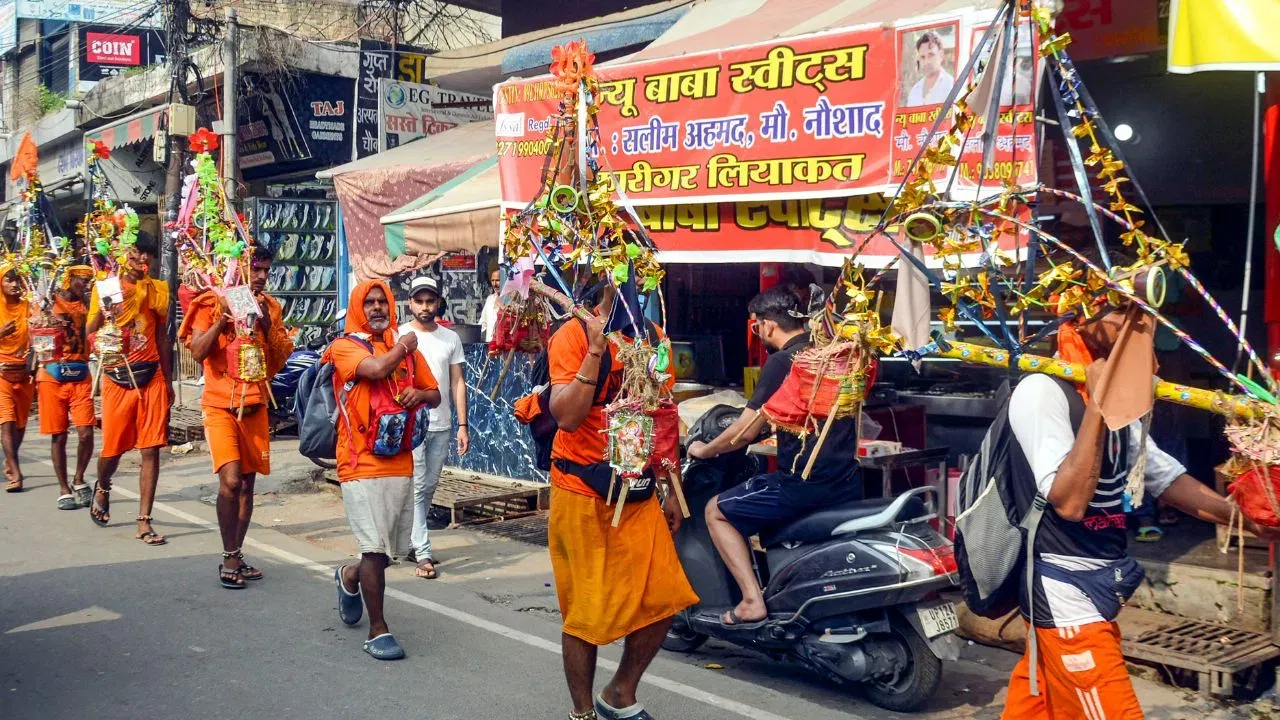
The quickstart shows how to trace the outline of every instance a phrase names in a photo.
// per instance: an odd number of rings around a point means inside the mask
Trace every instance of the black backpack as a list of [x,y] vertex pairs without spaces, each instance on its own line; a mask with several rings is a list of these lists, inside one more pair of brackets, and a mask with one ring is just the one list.
[[[549,347],[543,350],[534,361],[530,371],[530,379],[537,397],[539,412],[533,421],[528,425],[534,446],[534,458],[537,469],[549,472],[552,466],[552,447],[559,428],[550,409],[551,388],[548,355]],[[608,380],[612,367],[612,354],[606,350],[601,359],[597,381],[597,390],[593,407],[607,405],[616,395],[617,389],[608,387]],[[652,322],[646,321],[650,342],[656,343],[658,336],[657,327]],[[584,320],[573,318],[581,324],[585,333],[586,327]],[[551,334],[558,330],[556,325]]]

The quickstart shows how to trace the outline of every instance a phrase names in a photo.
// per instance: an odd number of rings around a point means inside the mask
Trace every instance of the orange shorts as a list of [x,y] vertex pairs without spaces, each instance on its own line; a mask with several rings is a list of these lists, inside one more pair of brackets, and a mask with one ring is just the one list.
[[1037,680],[1041,694],[1033,697],[1030,692],[1028,657],[1025,653],[1012,674],[1002,720],[1044,719],[1051,720],[1142,720],[1143,713],[1135,694],[1121,650],[1121,634],[1117,623],[1097,622],[1079,626],[1035,629],[1038,645]]
[[35,392],[34,383],[29,380],[25,382],[16,383],[0,377],[0,424],[15,423],[18,429],[26,429]]
[[157,371],[149,383],[138,390],[122,387],[106,377],[101,380],[102,403],[102,444],[101,457],[116,457],[134,449],[146,449],[166,446],[168,435],[169,403],[166,381],[163,373]]
[[239,461],[242,476],[253,473],[265,475],[270,474],[269,429],[268,411],[264,405],[257,405],[245,409],[241,418],[237,419],[237,411],[223,408],[202,407],[206,440],[213,460],[213,467],[215,474],[228,462]]
[[96,423],[96,412],[92,395],[92,381],[87,379],[82,381],[62,383],[51,380],[44,380],[36,382],[39,407],[40,433],[47,435],[60,435],[68,432],[70,426],[81,427],[93,427]]

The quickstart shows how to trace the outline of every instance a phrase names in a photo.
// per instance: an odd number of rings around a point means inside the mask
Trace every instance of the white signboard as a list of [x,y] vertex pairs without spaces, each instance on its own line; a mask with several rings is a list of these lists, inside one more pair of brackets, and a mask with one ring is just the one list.
[[17,40],[16,7],[13,0],[0,0],[0,55],[7,54],[16,47]]
[[379,80],[379,137],[381,150],[393,148],[420,137],[435,134],[466,123],[493,118],[491,97],[445,90],[435,86],[383,78]]
[[104,25],[154,27],[159,27],[163,24],[160,9],[161,3],[143,2],[136,0],[91,0],[84,2],[73,0],[16,0],[17,18],[57,20],[76,23],[80,22]]

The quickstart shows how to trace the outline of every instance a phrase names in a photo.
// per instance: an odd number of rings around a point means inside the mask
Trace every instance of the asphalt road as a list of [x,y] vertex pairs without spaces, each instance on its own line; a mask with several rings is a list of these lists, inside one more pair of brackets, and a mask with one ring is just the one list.
[[[499,718],[564,718],[568,706],[558,655],[558,627],[550,621],[484,602],[468,591],[441,583],[391,581],[388,619],[409,657],[401,662],[377,662],[359,650],[368,627],[345,628],[336,617],[332,570],[346,558],[274,531],[254,527],[245,553],[267,576],[243,591],[226,591],[216,584],[217,545],[213,507],[163,491],[155,512],[158,528],[172,540],[166,547],[148,547],[133,539],[136,481],[124,467],[113,494],[112,526],[103,530],[91,524],[87,511],[54,510],[57,491],[45,454],[48,442],[34,435],[23,452],[28,491],[0,497],[0,719],[58,718]],[[642,688],[642,700],[659,720],[890,717],[859,701],[833,702],[826,691],[818,703],[779,689],[773,679],[806,684],[796,671],[758,661],[760,683],[748,673],[719,673],[680,657],[663,656],[654,664]],[[598,683],[602,685],[620,654],[619,647],[604,647]]]

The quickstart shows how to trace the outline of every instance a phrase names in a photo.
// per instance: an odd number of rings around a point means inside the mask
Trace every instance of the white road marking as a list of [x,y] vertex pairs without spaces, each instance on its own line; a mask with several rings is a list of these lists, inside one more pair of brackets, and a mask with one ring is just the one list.
[[[538,649],[559,655],[561,651],[559,644],[535,635],[388,587],[385,592],[387,596]],[[753,720],[790,720],[789,718],[652,673],[645,673],[642,681],[670,692]],[[326,581],[331,581],[333,568],[302,556],[257,540],[246,538],[246,546],[268,553],[287,563],[315,573]],[[153,508],[216,533],[220,530],[216,524],[162,502],[153,502]],[[130,499],[139,499],[138,493],[113,483],[112,492]],[[601,657],[597,665],[613,672],[619,667],[617,662]],[[49,459],[36,459],[35,461],[53,467]],[[859,716],[849,714],[850,719]]]

